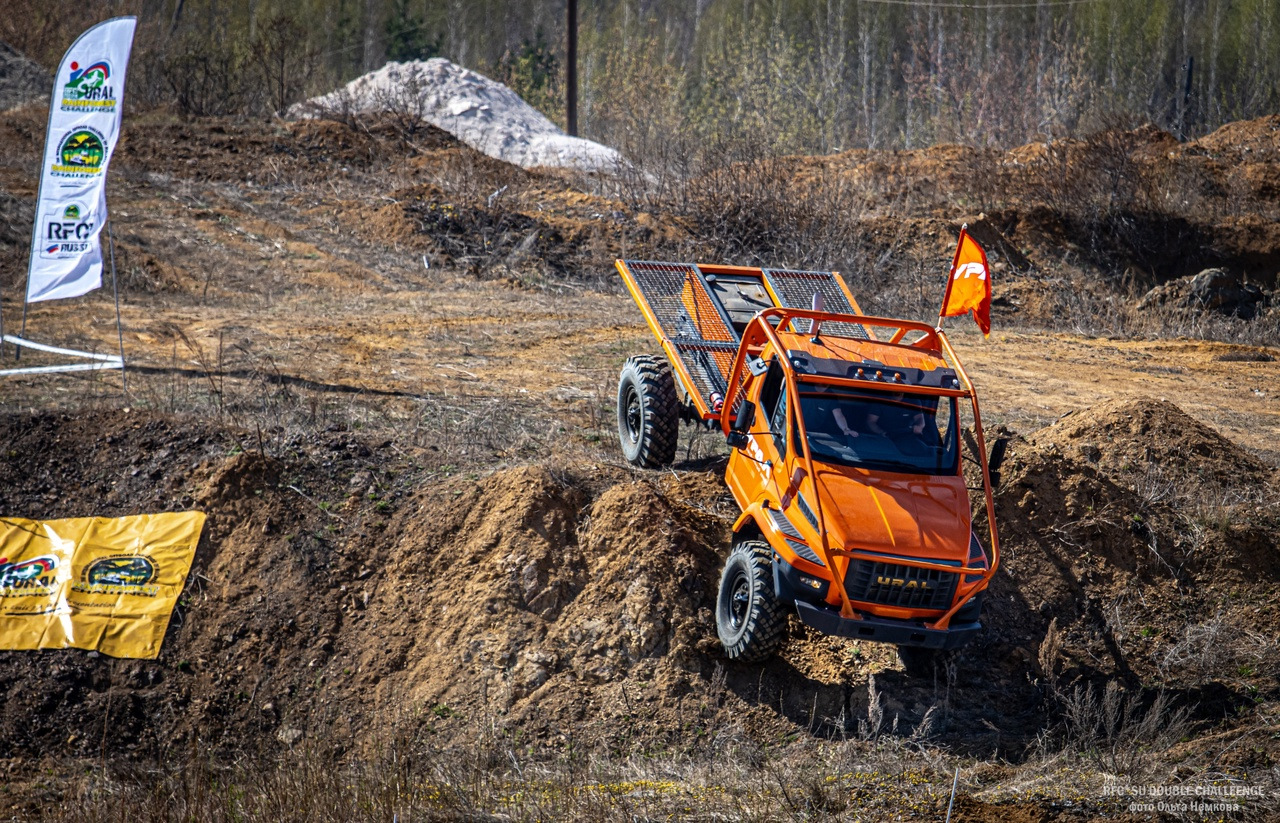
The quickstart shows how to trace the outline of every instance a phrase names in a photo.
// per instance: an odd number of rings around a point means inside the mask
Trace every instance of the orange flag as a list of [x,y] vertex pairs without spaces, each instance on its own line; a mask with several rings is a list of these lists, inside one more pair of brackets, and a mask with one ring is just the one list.
[[967,228],[962,228],[939,318],[939,324],[943,317],[958,316],[972,312],[975,321],[985,336],[990,334],[991,272],[985,253],[979,244],[967,234]]

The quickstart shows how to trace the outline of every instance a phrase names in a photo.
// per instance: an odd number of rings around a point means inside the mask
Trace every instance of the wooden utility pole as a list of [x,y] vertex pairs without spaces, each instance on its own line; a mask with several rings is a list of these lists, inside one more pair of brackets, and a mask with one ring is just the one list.
[[569,136],[577,136],[578,132],[577,125],[577,59],[578,17],[577,0],[567,0],[566,43],[566,129]]

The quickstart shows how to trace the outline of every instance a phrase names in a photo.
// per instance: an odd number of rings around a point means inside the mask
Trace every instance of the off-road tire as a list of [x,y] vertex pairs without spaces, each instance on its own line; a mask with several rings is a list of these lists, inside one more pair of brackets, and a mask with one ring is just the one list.
[[943,650],[927,648],[904,646],[899,646],[897,650],[899,659],[902,664],[904,672],[912,678],[927,679],[931,678],[936,674],[944,674],[946,658]]
[[663,358],[647,355],[637,355],[628,359],[621,370],[617,404],[617,422],[620,445],[628,462],[641,468],[656,468],[669,464],[674,460],[678,442],[679,408],[675,385],[669,363]]
[[717,598],[716,617],[717,632],[728,658],[744,662],[762,661],[774,654],[783,639],[787,611],[777,598],[774,590],[772,565],[773,551],[766,542],[754,540],[741,542],[734,546],[727,559],[722,574]]

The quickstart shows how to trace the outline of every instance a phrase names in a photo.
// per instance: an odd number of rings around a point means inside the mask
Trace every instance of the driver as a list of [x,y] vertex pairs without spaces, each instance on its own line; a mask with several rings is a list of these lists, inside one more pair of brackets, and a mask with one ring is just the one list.
[[890,437],[911,434],[919,436],[923,434],[926,424],[925,416],[918,406],[904,402],[904,393],[895,391],[890,397],[893,405],[886,411],[878,414],[874,412],[868,414],[868,429],[877,434]]
[[861,425],[857,427],[851,426],[843,408],[838,406],[832,412],[832,416],[839,430],[847,437],[855,438],[859,436],[859,427],[874,435],[890,437],[912,434],[918,436],[924,433],[926,426],[926,419],[924,413],[917,406],[915,411],[909,410],[903,402],[904,393],[896,392],[889,396],[893,406],[887,409],[883,409],[888,403],[879,404],[872,410],[858,403],[855,418],[860,418]]

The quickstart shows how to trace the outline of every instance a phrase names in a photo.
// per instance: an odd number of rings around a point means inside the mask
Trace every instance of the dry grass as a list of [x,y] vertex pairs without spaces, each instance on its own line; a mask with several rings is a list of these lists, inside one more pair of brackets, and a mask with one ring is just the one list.
[[[161,761],[168,764],[139,770],[94,768],[69,782],[64,800],[46,807],[44,818],[79,823],[114,821],[214,823],[264,821],[403,821],[666,820],[825,821],[899,819],[942,819],[950,799],[953,776],[959,771],[959,792],[976,820],[999,820],[1002,802],[1028,802],[1073,808],[1104,817],[1122,811],[1127,799],[1106,796],[1104,786],[1118,775],[1133,783],[1146,779],[1168,784],[1166,749],[1185,728],[1182,715],[1164,716],[1168,705],[1159,699],[1145,708],[1110,685],[1104,691],[1078,690],[1068,697],[1069,746],[1042,751],[1018,766],[957,755],[910,738],[881,735],[868,739],[763,746],[729,725],[708,736],[704,749],[685,753],[611,753],[582,735],[560,750],[536,750],[497,730],[494,723],[476,722],[472,745],[444,749],[433,743],[429,723],[413,732],[391,731],[382,741],[357,754],[335,757],[335,741],[308,741],[276,755],[242,756],[230,762],[217,760],[198,746]],[[1240,819],[1264,820],[1273,806],[1255,800]],[[1191,786],[1223,776],[1195,771],[1180,778]],[[1273,779],[1259,774],[1250,785],[1270,785]]]

